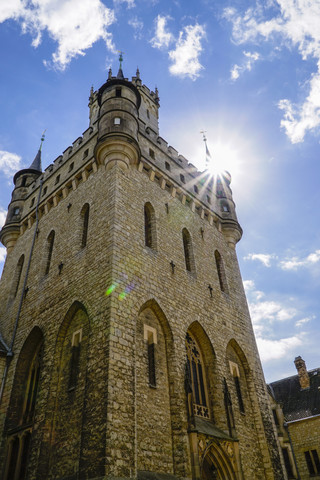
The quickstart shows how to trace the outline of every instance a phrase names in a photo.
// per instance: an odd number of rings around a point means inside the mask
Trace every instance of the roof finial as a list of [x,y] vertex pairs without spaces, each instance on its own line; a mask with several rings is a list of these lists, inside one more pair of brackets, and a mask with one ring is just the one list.
[[203,140],[205,144],[206,150],[206,170],[208,170],[210,162],[212,161],[212,158],[207,146],[207,139],[205,133],[207,132],[203,130],[199,132],[203,134]]
[[43,150],[42,149],[42,145],[45,140],[45,135],[46,129],[45,129],[42,134],[40,144],[39,151]]
[[119,53],[119,70],[117,76],[118,79],[122,79],[124,78],[122,68],[123,56],[124,52],[122,51],[118,51]]
[[136,78],[139,79],[140,79],[140,72],[138,67],[137,66],[136,74]]

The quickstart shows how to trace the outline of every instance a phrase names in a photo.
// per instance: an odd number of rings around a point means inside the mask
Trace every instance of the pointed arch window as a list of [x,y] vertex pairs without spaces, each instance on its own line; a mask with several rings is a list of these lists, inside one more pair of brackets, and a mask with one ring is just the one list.
[[13,298],[15,298],[17,294],[19,287],[20,284],[22,271],[24,263],[24,255],[21,255],[17,264],[17,265],[13,281],[13,285],[12,292]]
[[207,397],[207,393],[203,360],[200,350],[195,340],[188,331],[186,338],[187,370],[192,389],[193,399],[193,411],[194,415],[206,418],[210,418]]
[[219,281],[221,291],[228,293],[228,288],[227,284],[225,271],[223,261],[221,255],[216,249],[215,254],[215,259],[216,265]]
[[154,209],[150,203],[149,202],[145,204],[144,209],[144,222],[145,242],[145,246],[155,250],[156,248],[156,235],[155,214]]
[[192,243],[190,234],[186,228],[182,229],[182,234],[184,253],[186,269],[186,270],[190,272],[195,272],[195,268],[194,261]]
[[34,421],[34,415],[39,384],[40,372],[40,360],[42,341],[36,346],[31,342],[25,349],[24,354],[28,354],[28,352],[34,352],[33,357],[27,359],[27,357],[19,358],[17,366],[18,374],[16,377],[13,389],[14,398],[12,404],[15,405],[9,413],[10,421],[10,426],[8,430],[8,435],[7,452],[4,473],[4,480],[25,480],[29,455],[31,435]]
[[82,207],[81,214],[81,228],[82,226],[81,233],[81,248],[84,248],[87,244],[88,233],[89,219],[89,212],[90,208],[88,203],[87,203]]
[[55,234],[56,233],[52,230],[49,235],[47,239],[47,253],[45,269],[45,275],[47,275],[48,274],[50,269],[51,261],[53,250]]
[[240,373],[238,365],[236,363],[229,361],[230,367],[231,372],[234,380],[235,388],[237,396],[240,412],[244,414],[245,413],[245,409],[242,394],[240,380]]

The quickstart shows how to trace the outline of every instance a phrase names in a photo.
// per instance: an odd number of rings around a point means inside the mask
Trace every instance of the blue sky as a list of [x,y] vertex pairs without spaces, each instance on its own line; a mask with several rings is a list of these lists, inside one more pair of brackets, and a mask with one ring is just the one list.
[[[12,0],[8,2],[0,0],[0,99],[2,118],[0,132],[0,225],[4,222],[12,188],[12,177],[15,171],[30,165],[36,153],[43,130],[47,129],[42,161],[45,168],[70,145],[88,126],[88,98],[91,85],[96,89],[106,80],[108,67],[118,70],[118,50],[124,51],[124,74],[130,78],[139,66],[142,82],[151,88],[158,87],[160,98],[160,135],[202,171],[205,162],[204,147],[200,131],[205,130],[213,160],[231,172],[233,193],[244,235],[237,247],[238,255],[258,344],[267,381],[272,381],[295,373],[294,356],[302,355],[309,369],[319,367],[320,255],[319,189],[320,89],[320,0],[268,0],[263,2],[236,0],[180,0],[173,1],[153,0]],[[6,250],[0,246],[0,270],[3,265]]]

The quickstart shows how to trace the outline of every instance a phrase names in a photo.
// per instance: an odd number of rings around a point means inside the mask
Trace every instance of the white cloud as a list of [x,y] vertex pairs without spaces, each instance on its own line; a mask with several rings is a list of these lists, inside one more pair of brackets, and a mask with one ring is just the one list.
[[3,263],[5,261],[6,255],[6,248],[1,246],[0,249],[0,263]]
[[307,267],[311,266],[320,261],[320,250],[316,250],[316,251],[310,254],[306,257],[303,259],[299,259],[299,258],[295,256],[293,257],[280,262],[280,265],[283,270],[296,270],[301,267]]
[[248,254],[245,258],[244,256],[244,260],[257,260],[261,262],[265,267],[270,267],[271,265],[271,260],[277,257],[273,254],[259,254],[251,253],[253,254]]
[[7,213],[7,211],[1,207],[0,208],[0,229],[4,224],[6,219]]
[[[296,104],[287,99],[280,100],[278,106],[284,113],[284,117],[281,122],[281,126],[285,131],[292,143],[302,142],[307,132],[319,130],[320,124],[320,31],[319,27],[320,9],[320,2],[312,0],[302,0],[298,2],[291,0],[275,0],[271,5],[274,12],[277,7],[278,13],[271,18],[268,9],[270,5],[257,3],[257,7],[248,9],[244,15],[239,15],[235,9],[229,8],[224,10],[224,15],[233,25],[233,38],[236,43],[241,44],[252,42],[256,44],[259,40],[266,41],[274,41],[273,45],[291,48],[297,48],[303,60],[316,59],[317,69],[307,83],[308,93],[303,101]],[[231,72],[234,80],[240,76],[240,67],[236,64]]]
[[260,57],[259,53],[255,52],[252,52],[254,53],[244,51],[243,53],[246,58],[245,59],[242,63],[243,64],[239,65],[235,64],[231,70],[230,75],[231,73],[231,79],[235,81],[236,80],[241,76],[239,75],[243,73],[246,71],[251,71],[252,69],[253,63],[257,61]]
[[266,362],[271,360],[283,358],[303,343],[303,335],[301,334],[298,336],[293,336],[276,340],[269,339],[258,337],[257,342],[258,348],[260,355],[262,361]]
[[133,0],[113,0],[115,5],[124,3],[127,4],[127,8],[130,9],[135,7],[136,5],[135,6],[135,1]]
[[278,302],[272,301],[264,301],[256,303],[249,303],[249,307],[253,324],[258,325],[266,321],[272,322],[281,321],[286,321],[294,318],[297,314],[297,310],[293,308],[284,306]]
[[17,154],[6,151],[4,151],[0,150],[0,172],[9,177],[10,177],[16,173],[17,171],[21,169],[21,157]]
[[134,18],[129,19],[128,24],[133,28],[135,33],[134,34],[135,39],[140,39],[142,38],[143,22],[140,20],[139,20],[137,16],[133,17]]
[[164,16],[158,15],[155,20],[155,36],[152,38],[151,43],[154,48],[168,48],[170,44],[174,41],[174,36],[166,29],[167,23],[170,18],[169,16]]
[[183,31],[180,32],[178,41],[174,50],[169,51],[169,59],[173,62],[169,69],[170,73],[173,75],[179,76],[183,78],[188,77],[194,80],[199,76],[199,71],[204,68],[199,61],[199,57],[202,51],[202,47],[201,42],[205,36],[205,30],[203,26],[197,24],[193,26],[190,25],[185,27]]
[[32,0],[25,2],[15,0],[8,2],[2,2],[0,14],[0,22],[11,18],[19,22],[23,33],[29,33],[33,38],[31,46],[38,47],[41,42],[43,33],[47,31],[50,37],[59,44],[52,56],[52,62],[44,61],[45,65],[64,70],[70,61],[77,55],[81,55],[97,41],[103,39],[106,43],[108,49],[114,51],[111,34],[106,29],[115,21],[114,12],[103,4],[101,0],[59,0]]
[[296,328],[297,327],[300,327],[305,324],[310,322],[312,320],[316,318],[315,316],[310,316],[312,317],[306,317],[299,320],[295,323]]

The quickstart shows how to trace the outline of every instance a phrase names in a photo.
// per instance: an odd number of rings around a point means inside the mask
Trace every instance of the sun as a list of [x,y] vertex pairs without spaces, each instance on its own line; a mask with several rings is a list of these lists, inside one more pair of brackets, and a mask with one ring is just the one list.
[[208,159],[208,164],[207,168],[211,174],[218,174],[226,170],[233,176],[238,173],[239,165],[239,155],[237,151],[234,147],[227,143],[223,143],[219,141],[214,143],[211,143],[209,147],[211,158]]

